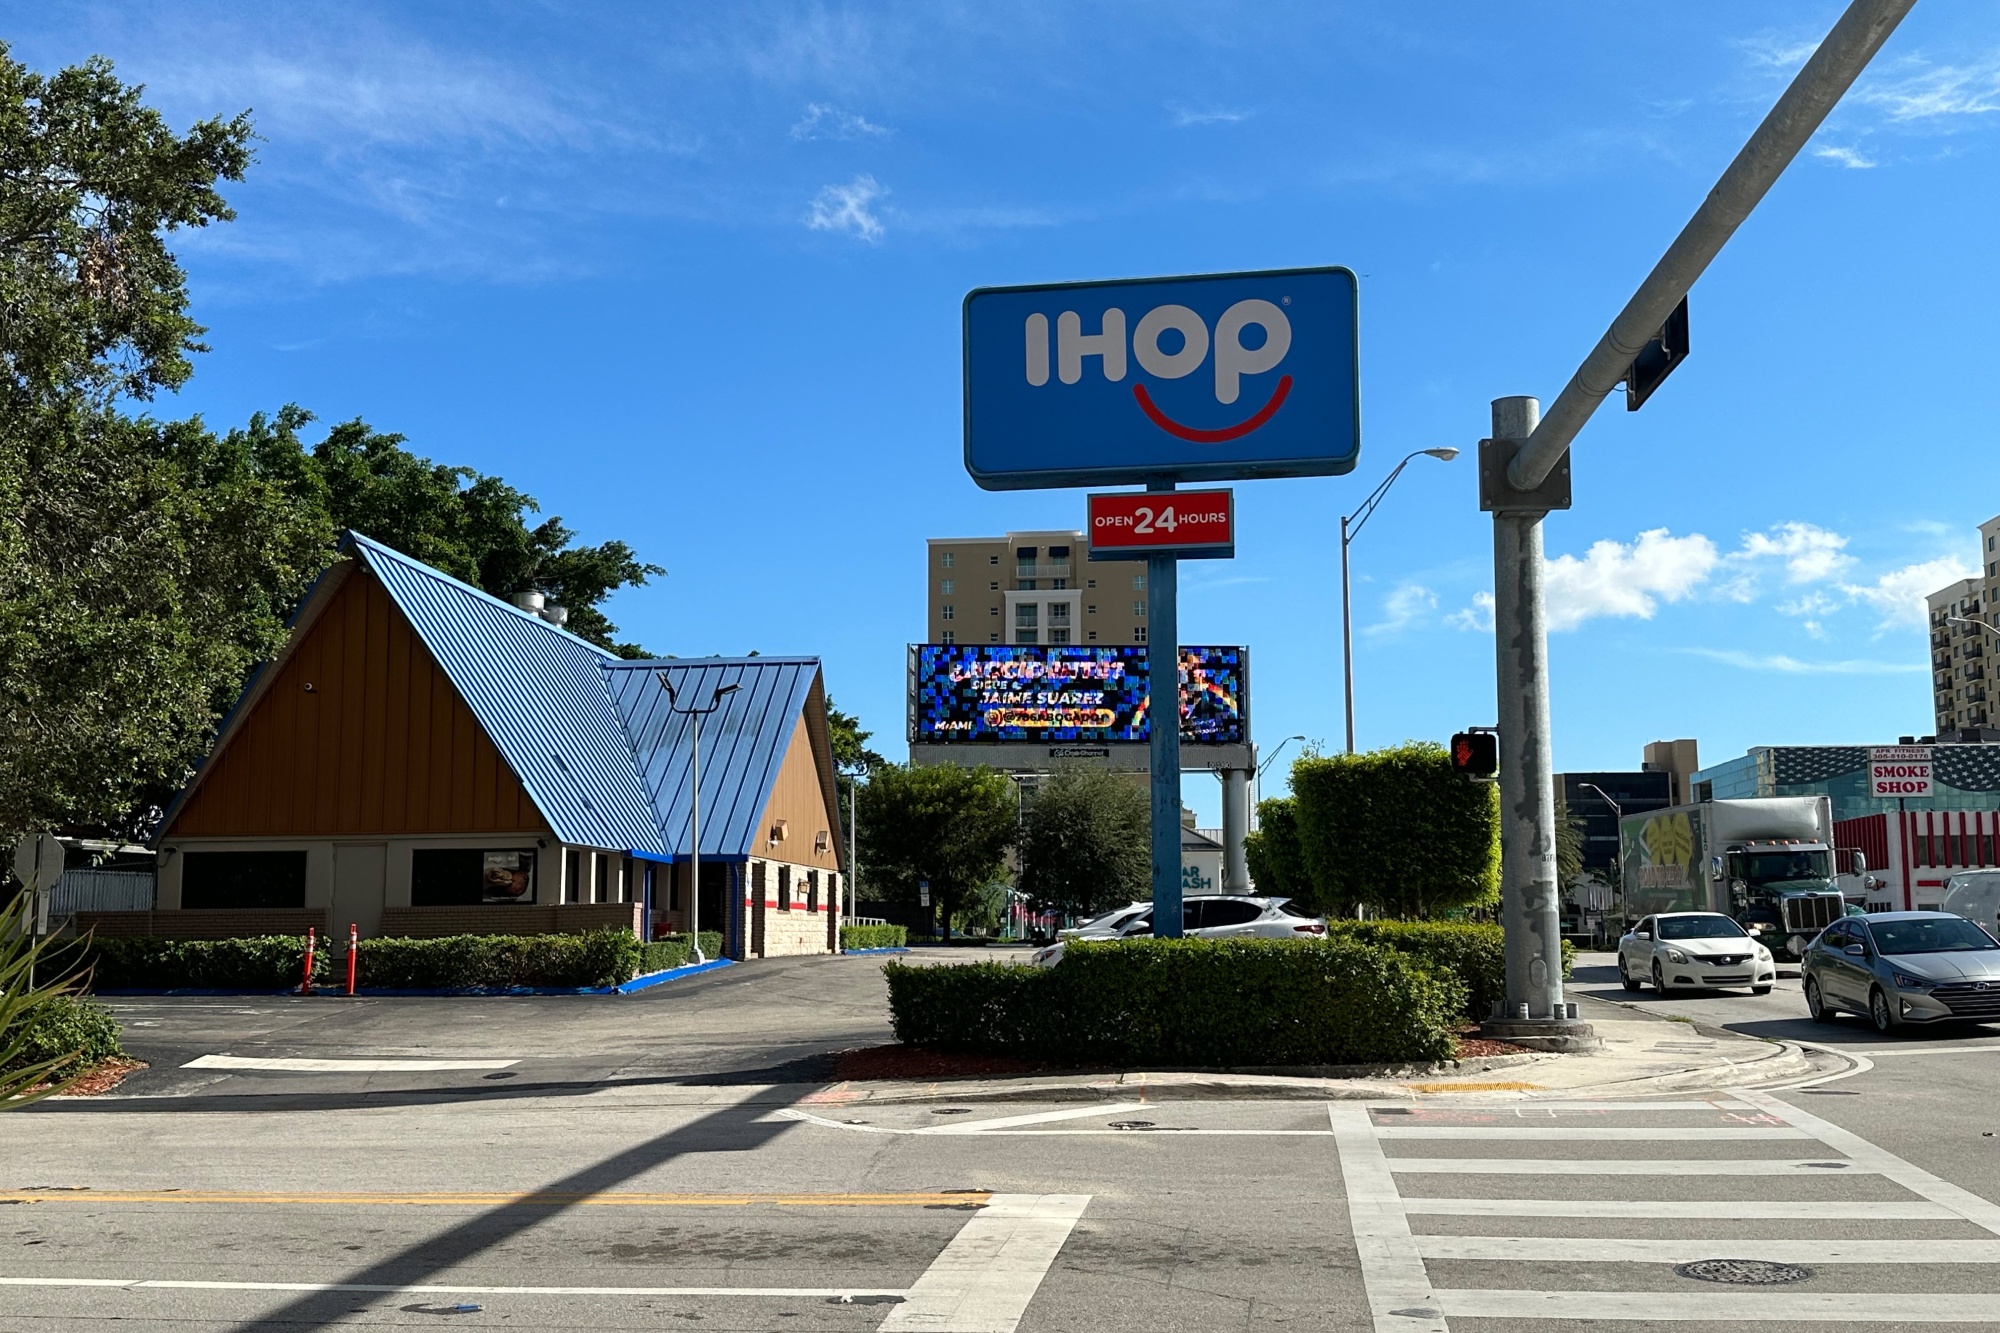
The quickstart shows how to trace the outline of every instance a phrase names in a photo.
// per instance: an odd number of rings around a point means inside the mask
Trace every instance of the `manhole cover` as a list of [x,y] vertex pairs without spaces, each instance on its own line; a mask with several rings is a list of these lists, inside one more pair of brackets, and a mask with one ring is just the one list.
[[932,1114],[937,1115],[962,1115],[971,1113],[971,1108],[940,1108],[932,1110]]
[[1141,1120],[1122,1120],[1120,1121],[1109,1122],[1110,1128],[1117,1130],[1144,1130],[1156,1128],[1156,1122]]
[[1807,1280],[1815,1276],[1813,1269],[1802,1266],[1769,1261],[1740,1259],[1708,1259],[1675,1266],[1676,1274],[1686,1278],[1716,1283],[1739,1285],[1784,1285]]

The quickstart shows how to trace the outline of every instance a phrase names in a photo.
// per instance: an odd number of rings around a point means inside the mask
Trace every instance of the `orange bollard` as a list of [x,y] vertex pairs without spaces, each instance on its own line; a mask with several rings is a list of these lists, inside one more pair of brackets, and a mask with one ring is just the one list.
[[358,926],[354,923],[350,923],[350,931],[349,950],[347,958],[347,972],[346,995],[352,998],[356,993],[358,942]]
[[316,940],[314,928],[309,927],[304,958],[304,971],[299,994],[313,994],[312,979],[315,955]]

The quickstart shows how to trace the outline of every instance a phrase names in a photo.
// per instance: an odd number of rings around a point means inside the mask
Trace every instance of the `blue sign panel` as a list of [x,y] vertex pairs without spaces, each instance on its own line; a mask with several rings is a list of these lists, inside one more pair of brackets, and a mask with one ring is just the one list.
[[964,304],[965,459],[977,484],[993,490],[1127,484],[1157,479],[1189,482],[1346,473],[1359,455],[1358,299],[1356,277],[1343,267],[974,290]]

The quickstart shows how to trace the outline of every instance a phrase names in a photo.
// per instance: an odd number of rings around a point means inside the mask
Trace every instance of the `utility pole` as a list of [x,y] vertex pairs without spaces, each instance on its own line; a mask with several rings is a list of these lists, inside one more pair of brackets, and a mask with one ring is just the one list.
[[740,689],[738,682],[715,687],[706,706],[679,707],[676,690],[667,672],[661,671],[657,676],[668,694],[670,711],[689,718],[691,722],[690,835],[691,890],[688,915],[691,959],[696,965],[706,962],[700,943],[700,787],[700,740],[702,719],[720,709],[724,698]]
[[1586,1024],[1575,1022],[1563,998],[1559,933],[1556,923],[1552,776],[1542,575],[1542,520],[1548,511],[1570,507],[1569,446],[1608,393],[1627,376],[1636,357],[1665,325],[1694,283],[1828,115],[1910,9],[1916,0],[1853,0],[1543,417],[1534,397],[1505,397],[1492,403],[1492,438],[1480,442],[1480,508],[1494,515],[1496,661],[1501,762],[1502,911],[1506,934],[1507,996],[1503,1011],[1488,1022],[1489,1033],[1549,1049],[1587,1049],[1597,1043]]

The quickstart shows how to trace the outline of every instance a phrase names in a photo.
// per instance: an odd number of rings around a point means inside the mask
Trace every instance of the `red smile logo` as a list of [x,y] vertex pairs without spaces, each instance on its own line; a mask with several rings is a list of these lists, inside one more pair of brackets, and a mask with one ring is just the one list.
[[1281,377],[1266,404],[1250,417],[1234,425],[1217,429],[1204,429],[1188,426],[1171,418],[1154,403],[1143,382],[1134,382],[1133,395],[1142,411],[1159,428],[1178,438],[1195,443],[1223,443],[1241,438],[1255,431],[1271,420],[1285,402],[1292,386],[1292,377],[1288,374]]

